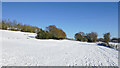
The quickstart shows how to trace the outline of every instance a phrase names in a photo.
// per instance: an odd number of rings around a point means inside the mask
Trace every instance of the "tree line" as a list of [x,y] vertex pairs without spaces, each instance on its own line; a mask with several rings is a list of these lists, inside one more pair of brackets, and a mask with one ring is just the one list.
[[[67,39],[72,40],[68,38],[67,38],[66,34],[62,29],[58,28],[54,25],[51,25],[45,28],[47,29],[43,30],[42,29],[35,26],[28,25],[19,23],[18,22],[14,20],[15,21],[10,21],[9,18],[6,22],[6,20],[3,20],[0,24],[1,28],[0,26],[0,29],[6,30],[19,31],[26,32],[37,33],[37,34],[36,38],[39,39]],[[98,36],[99,35],[95,32],[86,33],[82,32],[79,32],[74,35],[75,40],[85,42],[98,42],[99,41],[107,43],[109,45],[110,40],[112,42],[120,42],[120,38],[114,38],[110,39],[110,35],[111,37],[110,33],[105,33],[103,36],[103,38],[97,38]]]
[[97,33],[95,32],[87,33],[85,34],[84,32],[80,32],[75,34],[75,39],[79,41],[86,42],[86,41],[89,42],[96,42],[97,40]]
[[113,42],[118,43],[119,42],[120,44],[120,38],[115,38],[114,36],[111,40],[110,38],[111,36],[109,32],[104,34],[103,33],[103,38],[98,38],[97,39],[98,35],[96,32],[86,33],[86,34],[83,32],[78,32],[80,33],[76,33],[74,37],[75,37],[75,40],[85,42],[105,42],[108,46],[109,44],[109,42]]
[[35,33],[40,31],[40,28],[39,28],[35,26],[28,25],[19,23],[15,20],[14,21],[10,21],[9,19],[7,20],[2,20],[2,22],[0,22],[0,27],[1,25],[0,29],[7,30],[17,31],[28,32]]
[[46,26],[46,30],[42,30],[42,29],[35,26],[28,25],[19,23],[15,20],[14,21],[10,21],[9,19],[7,20],[2,20],[2,22],[0,22],[0,27],[1,25],[0,29],[7,30],[17,31],[26,32],[37,33],[37,34],[36,38],[39,39],[65,39],[66,38],[66,34],[62,29],[58,28],[54,25],[51,25],[47,27]]

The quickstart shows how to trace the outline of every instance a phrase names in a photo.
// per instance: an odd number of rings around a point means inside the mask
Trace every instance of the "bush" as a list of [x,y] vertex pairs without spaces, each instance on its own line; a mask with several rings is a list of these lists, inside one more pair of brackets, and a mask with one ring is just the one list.
[[7,27],[4,21],[1,22],[2,28],[0,29],[7,30]]
[[81,34],[77,33],[75,35],[75,39],[78,41],[83,41],[83,36],[82,38]]
[[46,28],[47,32],[48,30],[48,36],[49,34],[50,38],[55,39],[65,39],[66,37],[66,36],[65,32],[61,29],[57,28],[55,25],[51,25],[47,27]]
[[75,39],[79,41],[87,41],[87,39],[84,33],[85,32],[80,32],[75,34]]
[[36,38],[39,39],[47,39],[47,33],[43,30],[42,30],[38,32]]

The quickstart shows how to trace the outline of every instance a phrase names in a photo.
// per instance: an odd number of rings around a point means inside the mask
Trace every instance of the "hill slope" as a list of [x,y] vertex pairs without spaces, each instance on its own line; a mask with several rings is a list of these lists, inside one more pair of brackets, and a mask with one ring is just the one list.
[[0,30],[0,33],[2,33],[2,62],[3,66],[7,66],[5,65],[12,66],[23,66],[27,65],[32,66],[30,65],[37,66],[118,66],[118,51],[117,51],[113,49],[108,48],[101,46],[96,45],[98,44],[93,43],[81,42],[77,41],[63,40],[38,40],[34,38],[36,34],[32,33],[28,33],[16,31],[14,31]]

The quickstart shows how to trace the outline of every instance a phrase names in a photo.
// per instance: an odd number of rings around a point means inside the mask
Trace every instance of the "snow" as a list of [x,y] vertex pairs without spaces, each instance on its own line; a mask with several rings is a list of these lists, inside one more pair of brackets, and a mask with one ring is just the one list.
[[2,60],[2,65],[5,66],[118,66],[118,51],[114,49],[109,48],[101,46],[99,46],[95,43],[91,43],[83,42],[68,40],[51,40],[53,39],[47,40],[41,40],[33,38],[37,35],[34,33],[29,33],[16,31],[0,30],[0,33],[2,33],[2,59],[0,61]]
[[118,44],[118,43],[109,42],[109,44],[119,45]]

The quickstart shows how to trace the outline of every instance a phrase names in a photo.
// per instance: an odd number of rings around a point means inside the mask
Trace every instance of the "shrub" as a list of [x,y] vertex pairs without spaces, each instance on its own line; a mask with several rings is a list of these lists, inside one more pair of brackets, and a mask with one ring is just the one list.
[[47,33],[43,30],[41,29],[37,34],[36,38],[39,39],[46,39],[47,37]]
[[75,39],[79,41],[87,41],[87,39],[84,33],[85,32],[80,32],[75,34]]
[[75,39],[78,41],[82,41],[83,39],[84,38],[80,35],[82,34],[76,33],[75,35]]
[[2,29],[7,30],[7,27],[4,21],[2,21],[1,25],[2,23]]
[[46,30],[47,30],[50,37],[50,38],[55,39],[65,39],[66,37],[66,36],[65,32],[61,29],[57,28],[55,25],[51,25],[47,27],[46,26]]

